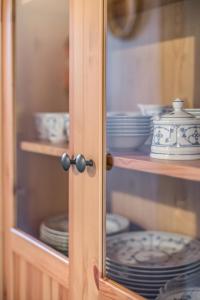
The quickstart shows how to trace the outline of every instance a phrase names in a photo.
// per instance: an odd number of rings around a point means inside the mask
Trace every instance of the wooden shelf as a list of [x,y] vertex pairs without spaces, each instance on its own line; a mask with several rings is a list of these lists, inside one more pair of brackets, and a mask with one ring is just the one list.
[[22,141],[20,144],[20,146],[21,150],[34,153],[47,155],[59,157],[65,152],[68,150],[68,144],[52,144],[47,142],[35,141]]
[[148,154],[138,153],[123,155],[113,154],[112,163],[114,167],[122,168],[125,169],[138,171],[167,176],[184,179],[196,181],[200,181],[200,160],[186,161],[176,161],[160,160],[151,158]]

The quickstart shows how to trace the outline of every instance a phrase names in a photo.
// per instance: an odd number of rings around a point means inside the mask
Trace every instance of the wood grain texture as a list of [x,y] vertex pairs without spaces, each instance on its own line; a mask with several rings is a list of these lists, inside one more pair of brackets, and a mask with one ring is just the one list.
[[20,148],[24,151],[25,151],[38,154],[42,154],[46,155],[53,156],[61,157],[62,154],[68,150],[68,145],[60,144],[54,144],[46,142],[36,141],[22,141],[20,144]]
[[41,272],[48,274],[57,281],[67,288],[69,287],[69,268],[68,261],[65,257],[37,240],[26,234],[17,230],[12,229],[12,245],[13,251],[32,264],[36,265],[37,269],[41,270]]
[[151,158],[149,154],[147,155],[140,153],[136,153],[129,155],[114,155],[113,160],[113,166],[116,167],[136,171],[146,172],[146,173],[162,175],[178,178],[196,181],[200,181],[200,160],[188,161],[177,161],[163,160],[155,159]]
[[68,295],[68,290],[63,285],[59,283],[53,278],[44,273],[35,266],[25,259],[20,255],[13,253],[14,267],[14,299],[17,300],[69,300]]
[[98,299],[99,294],[98,285],[98,280],[101,275],[102,269],[102,165],[102,113],[103,81],[102,77],[103,69],[103,1],[97,0],[70,0],[70,44],[71,48],[70,67],[70,109],[72,124],[70,130],[72,139],[70,152],[74,155],[81,153],[88,159],[92,159],[95,163],[95,167],[88,169],[82,174],[78,173],[72,169],[70,171],[70,199],[69,210],[71,218],[69,220],[70,243],[69,254],[70,260],[69,299],[82,299],[93,300]]
[[[200,5],[199,1],[171,1],[171,4],[153,8],[140,13],[137,22],[132,39],[124,40],[116,39],[108,30],[107,41],[107,109],[113,111],[129,111],[138,109],[136,105],[140,103],[147,104],[170,104],[173,99],[177,97],[182,97],[186,102],[186,106],[190,107],[194,106],[199,108],[199,101],[200,91],[198,83],[200,61],[198,55],[200,45],[199,30],[199,21],[197,13],[200,9]],[[153,4],[159,1],[147,1]]]
[[4,236],[3,211],[3,171],[2,167],[3,161],[3,118],[2,110],[3,108],[2,89],[2,0],[0,0],[0,50],[0,279],[1,277],[0,284],[0,299],[3,300],[3,254],[4,256],[3,247]]
[[123,300],[144,300],[146,299],[136,294],[114,282],[110,280],[106,279],[100,279],[100,300],[114,300],[118,299]]
[[12,116],[13,106],[13,62],[12,49],[13,45],[12,40],[13,19],[12,10],[12,1],[3,1],[2,18],[2,23],[3,27],[2,34],[2,61],[3,73],[2,77],[3,83],[2,87],[3,89],[3,122],[4,126],[3,135],[3,188],[4,186],[3,195],[3,199],[7,199],[4,202],[4,222],[5,234],[4,253],[6,253],[5,258],[5,274],[4,278],[5,290],[5,295],[6,299],[11,300],[13,299],[13,268],[12,264],[13,262],[12,257],[10,228],[13,226],[14,222],[13,218],[14,214],[13,197],[14,168],[14,162],[13,151],[14,147],[13,136],[13,120]]

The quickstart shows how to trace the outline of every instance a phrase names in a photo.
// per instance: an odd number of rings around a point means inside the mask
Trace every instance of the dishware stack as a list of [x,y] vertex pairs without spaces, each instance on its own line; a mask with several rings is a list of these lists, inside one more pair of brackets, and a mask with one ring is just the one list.
[[48,141],[52,143],[66,143],[69,139],[69,114],[67,113],[35,113],[34,116],[37,138],[40,140],[44,141]]
[[140,113],[136,113],[132,112],[133,113],[126,112],[122,113],[114,112],[107,114],[107,139],[108,147],[114,150],[132,150],[139,149],[143,145],[150,135],[152,130],[151,116],[144,116]]
[[123,233],[107,238],[107,248],[106,269],[108,277],[148,299],[155,299],[159,293],[160,288],[164,286],[167,281],[179,276],[186,274],[190,274],[200,270],[200,241],[192,239],[191,237],[179,234],[155,231],[137,231],[135,232]]
[[43,242],[61,252],[64,254],[68,254],[68,243],[69,239],[68,228],[68,223],[67,216],[65,215],[55,215],[57,216],[50,217],[45,220],[41,223],[40,230],[40,238]]
[[160,293],[156,300],[175,300],[173,299],[180,300],[199,300],[200,298],[200,271],[197,271],[196,273],[184,275],[168,281],[165,285],[160,291]]
[[[41,223],[40,228],[40,238],[43,242],[61,252],[65,254],[68,254],[69,235],[68,230],[68,224],[67,215],[63,214],[62,215],[58,215],[51,217],[48,218]],[[130,226],[130,221],[126,218],[120,215],[116,214],[107,214],[106,217],[106,231],[107,235],[111,236],[115,234],[119,234],[119,233],[128,231]]]

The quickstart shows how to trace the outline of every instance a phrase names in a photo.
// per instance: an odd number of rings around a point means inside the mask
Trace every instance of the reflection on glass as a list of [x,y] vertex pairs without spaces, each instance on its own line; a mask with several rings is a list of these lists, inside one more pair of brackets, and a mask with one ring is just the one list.
[[66,254],[68,246],[67,219],[68,205],[67,201],[68,195],[68,185],[66,176],[60,167],[58,157],[62,149],[66,149],[69,138],[69,124],[68,101],[69,87],[68,83],[69,77],[68,63],[69,65],[68,1],[64,0],[40,0],[29,1],[15,0],[15,7],[16,20],[15,29],[15,46],[14,50],[15,66],[15,92],[16,150],[16,227],[29,234],[40,239],[50,246]]
[[107,152],[112,157],[113,165],[106,175],[106,205],[107,209],[106,222],[106,276],[110,278],[147,299],[167,300],[200,299],[200,247],[199,194],[200,190],[198,180],[200,172],[200,91],[198,82],[200,77],[200,59],[198,54],[200,49],[200,23],[199,18],[200,2],[196,0],[145,1],[134,1],[110,0],[107,7],[108,17],[106,63],[106,95],[107,117],[106,127],[107,139]]

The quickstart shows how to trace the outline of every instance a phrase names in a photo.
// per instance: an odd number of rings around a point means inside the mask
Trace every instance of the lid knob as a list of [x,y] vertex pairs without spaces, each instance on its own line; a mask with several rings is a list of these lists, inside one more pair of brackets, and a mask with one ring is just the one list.
[[174,111],[181,111],[183,108],[184,101],[178,98],[174,100],[172,104],[174,109]]

